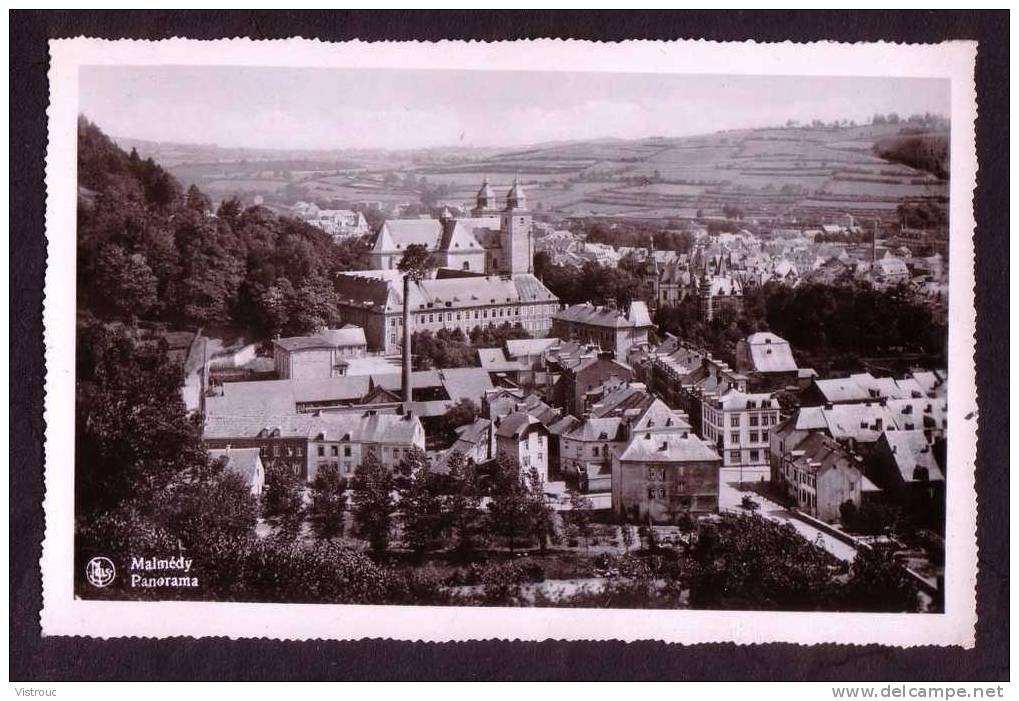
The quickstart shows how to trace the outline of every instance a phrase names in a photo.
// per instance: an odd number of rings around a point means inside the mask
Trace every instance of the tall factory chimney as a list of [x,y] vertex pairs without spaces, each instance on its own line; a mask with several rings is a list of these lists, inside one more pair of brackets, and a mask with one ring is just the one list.
[[410,273],[403,275],[403,301],[402,318],[403,322],[402,367],[402,392],[404,405],[404,412],[408,410],[407,404],[411,403],[412,395],[411,343],[410,313],[409,308],[410,282]]

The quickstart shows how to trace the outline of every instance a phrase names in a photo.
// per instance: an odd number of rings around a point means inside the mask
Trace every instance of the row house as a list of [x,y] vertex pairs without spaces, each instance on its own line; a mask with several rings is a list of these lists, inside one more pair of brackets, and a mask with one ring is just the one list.
[[927,397],[940,397],[946,395],[947,385],[944,372],[923,371],[910,374],[898,379],[890,377],[876,377],[869,372],[852,374],[844,378],[814,379],[801,395],[801,404],[806,406],[863,403],[871,402],[882,399],[921,399]]
[[203,442],[207,449],[257,448],[264,463],[278,462],[284,464],[297,476],[312,482],[322,465],[330,465],[349,478],[369,453],[373,453],[388,468],[393,469],[415,448],[425,450],[425,433],[419,418],[408,412],[402,415],[380,413],[370,410],[361,413],[307,414],[280,416],[213,416],[206,419],[203,434]]

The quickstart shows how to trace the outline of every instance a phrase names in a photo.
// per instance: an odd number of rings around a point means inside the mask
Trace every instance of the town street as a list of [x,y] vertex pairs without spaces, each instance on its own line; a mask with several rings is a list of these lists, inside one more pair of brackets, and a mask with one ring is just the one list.
[[805,539],[820,545],[837,558],[847,561],[852,561],[857,553],[853,547],[836,539],[792,515],[786,507],[762,495],[768,485],[770,476],[768,468],[743,468],[742,473],[743,484],[740,490],[740,468],[721,468],[720,473],[719,498],[719,511],[741,512],[748,513],[741,505],[743,497],[748,494],[761,506],[756,513],[777,523],[790,523]]

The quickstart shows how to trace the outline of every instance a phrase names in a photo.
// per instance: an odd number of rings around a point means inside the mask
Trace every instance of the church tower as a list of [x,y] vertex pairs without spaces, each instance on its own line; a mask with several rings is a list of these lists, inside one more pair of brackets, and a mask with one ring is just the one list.
[[646,259],[643,272],[642,280],[649,292],[650,297],[649,302],[650,309],[656,309],[659,301],[661,272],[655,254],[653,235],[650,241],[650,245],[646,252]]
[[478,191],[476,198],[476,204],[472,212],[472,216],[479,217],[495,213],[495,195],[487,177],[483,181],[482,188]]
[[504,274],[515,275],[533,272],[533,248],[532,217],[526,206],[526,194],[515,179],[513,185],[508,194],[506,206],[501,215],[500,240],[503,258],[500,272]]

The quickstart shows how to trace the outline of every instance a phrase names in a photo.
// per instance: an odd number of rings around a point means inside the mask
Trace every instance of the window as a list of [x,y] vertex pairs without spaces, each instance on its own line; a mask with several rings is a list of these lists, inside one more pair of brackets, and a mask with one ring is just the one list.
[[[759,418],[755,415],[749,417],[749,426],[754,427],[758,426],[759,422]],[[766,416],[765,419],[766,421]]]
[[653,500],[656,496],[657,492],[656,488],[652,487],[648,489],[648,498]]
[[759,461],[759,458],[760,454],[758,450],[751,450],[750,453],[750,458],[751,462],[755,462]]
[[343,453],[344,457],[350,457],[351,455],[351,448],[348,444],[347,446],[344,446]]
[[730,451],[730,462],[735,463],[740,463],[740,451]]
[[740,444],[740,434],[737,432],[730,432],[730,442],[733,444]]
[[739,427],[740,423],[740,417],[737,415],[735,415],[731,417],[730,423],[731,427]]
[[334,445],[330,447],[330,455],[334,457],[338,455],[338,447]]
[[345,471],[346,473],[350,473],[352,468],[351,463],[347,462],[345,464],[344,462]]
[[658,494],[659,498],[665,498],[666,494],[665,493],[665,489],[663,488],[659,488],[658,490]]
[[593,450],[593,456],[595,457],[599,457],[599,453],[600,451],[599,447],[594,447]]
[[757,431],[752,431],[749,435],[749,439],[751,443],[757,443],[759,440],[759,435]]

